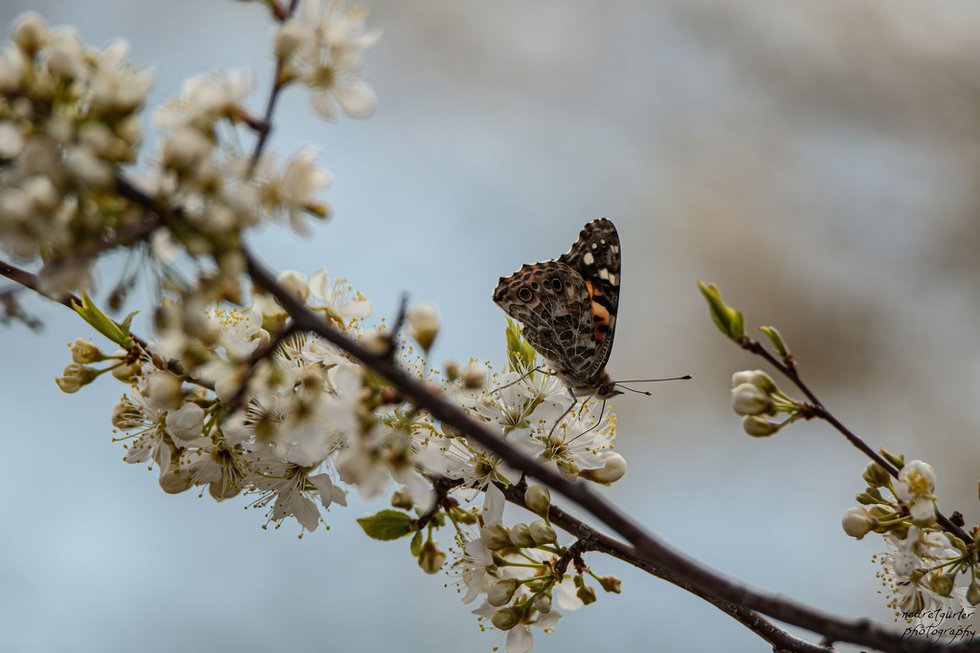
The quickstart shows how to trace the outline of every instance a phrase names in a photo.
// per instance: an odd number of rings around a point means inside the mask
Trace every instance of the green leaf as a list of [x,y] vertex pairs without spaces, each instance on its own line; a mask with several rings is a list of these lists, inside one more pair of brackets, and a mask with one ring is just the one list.
[[417,558],[420,554],[422,543],[422,531],[418,529],[415,534],[411,541],[410,550],[412,555]]
[[131,324],[133,319],[138,313],[138,311],[133,311],[126,316],[119,325],[123,333],[129,336],[130,332]]
[[132,340],[128,332],[129,322],[134,314],[127,316],[126,326],[124,330],[107,316],[94,304],[89,296],[83,292],[81,303],[71,302],[71,308],[96,330],[113,342],[127,349],[132,347]]
[[779,355],[784,357],[789,354],[789,350],[784,341],[781,335],[775,327],[769,326],[760,326],[759,329],[768,336],[773,346]]
[[385,541],[394,540],[404,536],[412,531],[413,518],[408,514],[395,510],[387,509],[370,516],[358,519],[357,521],[367,535],[373,539]]
[[524,338],[523,338],[518,324],[509,318],[507,318],[508,325],[506,330],[507,350],[508,359],[511,369],[517,371],[526,371],[534,368],[536,357],[536,352]]
[[706,283],[698,280],[699,289],[707,301],[713,321],[722,333],[736,342],[741,341],[744,336],[744,319],[742,313],[725,304],[720,297],[720,293],[715,285]]

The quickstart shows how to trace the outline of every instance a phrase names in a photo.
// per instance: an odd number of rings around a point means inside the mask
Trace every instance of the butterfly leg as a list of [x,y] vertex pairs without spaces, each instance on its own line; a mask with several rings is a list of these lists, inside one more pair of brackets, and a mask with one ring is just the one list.
[[569,390],[569,394],[573,400],[571,404],[561,415],[556,421],[549,432],[549,439],[554,433],[554,432],[558,426],[568,415],[577,404],[578,402],[578,398],[570,388]]
[[594,430],[598,427],[605,412],[606,400],[604,399],[601,407],[599,416],[594,424],[589,428],[566,442],[566,444],[570,443],[579,438]]
[[494,389],[490,392],[497,392],[512,386],[531,376],[534,372],[540,372],[547,375],[554,375],[554,373],[546,371],[546,368],[542,367],[535,367],[535,368],[527,372],[517,379],[516,380]]

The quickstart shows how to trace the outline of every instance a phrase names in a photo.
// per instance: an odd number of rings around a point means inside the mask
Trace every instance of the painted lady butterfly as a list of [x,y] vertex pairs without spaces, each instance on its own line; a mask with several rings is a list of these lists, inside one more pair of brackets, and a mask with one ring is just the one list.
[[572,248],[556,260],[526,265],[509,277],[501,278],[492,297],[505,312],[523,325],[523,334],[531,345],[550,365],[575,396],[592,396],[602,399],[622,394],[605,370],[611,351],[616,325],[620,278],[620,241],[613,223],[604,217],[586,224]]

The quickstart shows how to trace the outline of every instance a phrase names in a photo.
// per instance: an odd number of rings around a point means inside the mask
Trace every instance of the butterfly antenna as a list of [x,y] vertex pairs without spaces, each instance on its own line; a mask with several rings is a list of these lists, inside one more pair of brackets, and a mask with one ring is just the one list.
[[614,382],[618,385],[621,383],[636,383],[659,382],[666,381],[689,380],[693,379],[693,375],[689,374],[681,376],[664,378],[643,379],[623,380]]
[[634,393],[643,395],[648,396],[652,396],[652,392],[648,391],[643,391],[628,387],[618,382],[617,381],[614,385],[623,389]]
[[647,396],[652,396],[652,392],[639,390],[623,385],[626,383],[645,383],[666,381],[689,380],[693,378],[693,375],[689,374],[681,376],[665,378],[641,379],[618,381],[614,382],[614,385],[630,392]]

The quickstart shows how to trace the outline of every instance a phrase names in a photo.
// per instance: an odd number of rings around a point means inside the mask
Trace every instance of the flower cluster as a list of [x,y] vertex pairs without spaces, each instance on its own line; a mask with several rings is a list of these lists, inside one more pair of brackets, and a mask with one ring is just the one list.
[[[123,348],[109,355],[84,338],[70,344],[72,361],[56,381],[64,392],[75,392],[108,372],[127,387],[112,416],[116,437],[126,447],[125,462],[157,466],[160,486],[170,494],[201,486],[217,501],[249,494],[251,507],[264,509],[268,525],[295,519],[303,532],[316,530],[325,510],[346,503],[346,493],[354,488],[366,498],[392,491],[392,508],[359,520],[367,535],[385,540],[412,535],[412,551],[422,569],[433,574],[447,567],[447,557],[434,535],[449,521],[455,526],[450,573],[461,573],[467,602],[484,595],[484,604],[476,613],[508,634],[508,651],[528,651],[531,625],[550,631],[559,615],[551,609],[553,594],[566,610],[596,600],[584,577],[592,574],[578,554],[559,544],[549,520],[550,496],[540,485],[527,489],[523,503],[541,517],[531,522],[504,526],[505,491],[523,486],[521,477],[494,455],[405,401],[400,394],[322,337],[292,330],[286,312],[273,297],[259,293],[238,306],[216,303],[221,294],[213,294],[210,307],[200,303],[208,294],[206,284],[165,301],[155,317],[159,338],[146,346],[129,335],[129,320],[117,325],[87,299],[77,311],[92,325]],[[595,401],[577,402],[554,374],[536,367],[536,354],[521,337],[516,324],[508,324],[508,366],[500,374],[473,360],[465,367],[447,363],[444,378],[427,369],[426,358],[414,354],[414,342],[426,353],[440,330],[438,311],[429,304],[412,304],[405,311],[406,340],[400,348],[402,364],[515,445],[568,476],[608,485],[624,476],[625,460],[613,450],[616,417]],[[392,334],[364,326],[372,304],[342,280],[331,282],[322,268],[309,276],[288,269],[279,275],[278,284],[345,334],[373,348],[391,348]],[[618,580],[594,577],[608,591],[618,591]],[[461,506],[483,496],[483,501],[467,509]]]
[[[137,69],[126,60],[127,45],[119,40],[102,49],[87,48],[71,28],[51,29],[38,14],[24,15],[13,27],[10,44],[0,54],[0,243],[17,258],[28,261],[42,255],[48,258],[80,258],[76,254],[109,238],[141,218],[112,192],[115,176],[121,167],[136,160],[141,138],[139,115],[152,80],[149,72]],[[85,258],[48,270],[51,289],[86,286],[89,262]]]
[[[978,567],[975,546],[970,547],[955,534],[947,531],[938,524],[935,502],[935,472],[929,464],[918,460],[905,463],[903,457],[882,453],[900,469],[897,478],[893,479],[883,467],[872,461],[862,475],[868,487],[856,497],[861,506],[847,510],[842,520],[842,527],[848,535],[860,539],[872,531],[882,535],[888,551],[876,557],[883,567],[879,574],[890,595],[889,606],[896,610],[896,615],[911,621],[926,612],[937,609],[972,613],[972,606],[980,603],[980,585],[977,580]],[[966,585],[958,584],[960,577],[965,579]]]
[[[772,378],[762,370],[736,372],[732,378],[732,392],[731,401],[733,410],[739,415],[743,416],[743,428],[746,433],[754,437],[766,437],[774,434],[784,427],[799,419],[807,417],[809,413],[805,404],[790,397],[777,387]],[[778,423],[769,420],[766,416],[774,416],[780,413],[788,413],[790,418]]]

